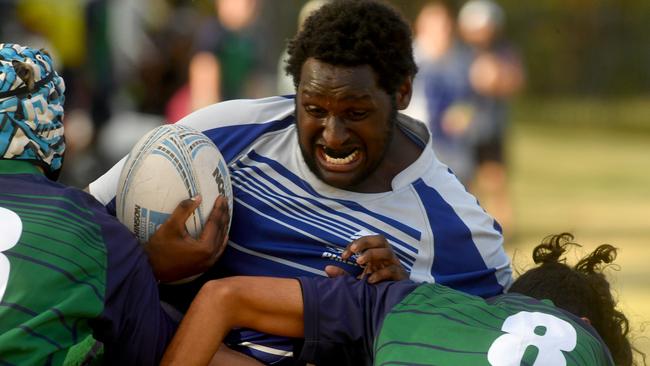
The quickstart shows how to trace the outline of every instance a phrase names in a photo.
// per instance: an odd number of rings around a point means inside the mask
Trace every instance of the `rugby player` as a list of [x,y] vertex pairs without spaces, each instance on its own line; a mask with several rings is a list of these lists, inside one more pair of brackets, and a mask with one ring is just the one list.
[[[189,285],[162,288],[163,297],[183,311],[206,279],[237,275],[253,275],[282,277],[338,275],[343,272],[366,276],[371,282],[409,278],[418,282],[437,282],[478,296],[491,296],[502,293],[511,283],[510,262],[503,249],[501,229],[433,152],[431,136],[425,125],[398,112],[409,105],[413,77],[415,73],[410,26],[396,10],[380,1],[333,1],[315,11],[289,45],[287,70],[296,85],[296,96],[227,101],[194,112],[179,122],[200,130],[214,141],[228,163],[234,190],[234,205],[228,245],[221,260],[200,279]],[[230,336],[229,345],[266,362],[276,364],[293,353],[293,343],[240,328]],[[122,161],[89,186],[90,192],[112,210]],[[148,252],[153,259],[159,257],[155,252]]]
[[[194,240],[188,235],[183,224],[179,226],[165,225],[164,232],[155,234],[145,247],[183,260],[152,262],[154,269],[149,265],[145,252],[132,233],[91,196],[85,192],[55,182],[61,168],[65,149],[63,120],[65,83],[54,69],[50,56],[44,51],[13,44],[0,44],[0,365],[44,365],[85,364],[99,358],[109,365],[157,365],[177,325],[161,307],[155,272],[163,280],[181,279],[190,272],[212,265],[225,242],[224,223],[216,220],[228,220],[226,199],[219,199],[199,240]],[[182,224],[199,205],[199,199],[184,201],[173,214]],[[212,253],[212,262],[204,260],[203,252]]]
[[412,281],[385,282],[375,285],[346,276],[335,278],[303,277],[296,279],[283,279],[259,277],[236,277],[212,281],[205,284],[184,318],[162,361],[161,365],[206,365],[210,359],[231,327],[248,327],[273,334],[305,338],[299,360],[319,365],[436,365],[440,366],[477,365],[598,366],[633,365],[632,348],[628,339],[628,319],[616,307],[608,282],[602,271],[604,264],[613,263],[617,249],[605,243],[572,267],[565,264],[564,255],[574,237],[566,233],[547,238],[533,250],[533,260],[539,265],[521,275],[513,284],[509,293],[486,299],[466,294],[438,284],[419,284]]

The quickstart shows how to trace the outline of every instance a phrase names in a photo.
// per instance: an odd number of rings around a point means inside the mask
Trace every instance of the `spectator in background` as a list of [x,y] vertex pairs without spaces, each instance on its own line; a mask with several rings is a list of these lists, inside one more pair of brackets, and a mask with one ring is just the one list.
[[[104,170],[128,153],[137,140],[151,129],[165,123],[164,116],[167,104],[174,94],[187,81],[187,68],[190,58],[199,10],[194,5],[184,1],[152,0],[111,0],[110,2],[95,0],[101,4],[98,18],[92,28],[99,28],[103,24],[107,40],[109,57],[97,58],[100,64],[106,64],[112,72],[113,91],[106,99],[110,101],[111,117],[99,132],[96,148],[100,155],[102,164],[93,164]],[[86,178],[85,183],[99,175],[98,173]]]
[[[290,75],[286,73],[286,61],[289,57],[287,47],[285,47],[277,63],[277,78],[276,83],[277,95],[290,95],[296,92],[293,80]],[[298,27],[298,32],[301,31],[304,22],[310,14],[331,0],[308,0],[302,7],[299,12],[297,25]]]
[[472,141],[473,151],[477,164],[474,181],[470,188],[481,201],[486,209],[498,220],[508,233],[513,225],[512,209],[508,193],[505,148],[508,119],[508,101],[524,85],[524,70],[519,56],[515,50],[503,36],[505,17],[503,10],[498,4],[490,0],[471,0],[462,7],[458,15],[459,31],[463,39],[473,50],[474,58],[469,70],[469,80],[475,93],[473,117],[468,132]]
[[431,130],[434,141],[433,147],[442,162],[446,163],[461,181],[479,198],[486,208],[505,228],[506,234],[512,229],[512,217],[507,188],[504,147],[507,119],[507,101],[523,85],[523,69],[516,53],[504,40],[501,33],[504,21],[503,11],[497,4],[489,0],[472,0],[461,8],[457,27],[453,10],[448,3],[441,1],[427,3],[420,11],[415,24],[414,55],[420,71],[414,81],[413,101],[406,113],[427,123]]
[[473,99],[474,95],[469,79],[469,70],[473,56],[471,50],[458,39],[455,31],[456,25],[454,12],[449,3],[442,1],[433,1],[424,5],[417,17],[415,24],[414,55],[419,71],[414,80],[412,101],[405,113],[426,123],[430,128],[433,139],[433,147],[441,161],[448,165],[466,186],[470,182],[474,172],[475,163],[470,140],[466,132],[473,114]]
[[167,108],[167,116],[168,122],[175,122],[190,112],[220,101],[240,98],[244,96],[250,77],[257,65],[257,60],[255,38],[252,31],[252,25],[256,17],[258,5],[257,0],[214,0],[216,16],[212,16],[198,28],[194,42],[195,52],[189,63],[188,84],[177,91]]

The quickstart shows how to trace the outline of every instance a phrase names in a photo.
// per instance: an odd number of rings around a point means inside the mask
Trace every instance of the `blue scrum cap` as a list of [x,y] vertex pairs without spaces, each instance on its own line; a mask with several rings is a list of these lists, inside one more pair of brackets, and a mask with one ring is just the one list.
[[30,161],[42,167],[48,177],[55,179],[60,171],[65,147],[63,122],[65,85],[63,79],[54,71],[52,59],[46,51],[8,43],[0,43],[0,159],[21,160]]

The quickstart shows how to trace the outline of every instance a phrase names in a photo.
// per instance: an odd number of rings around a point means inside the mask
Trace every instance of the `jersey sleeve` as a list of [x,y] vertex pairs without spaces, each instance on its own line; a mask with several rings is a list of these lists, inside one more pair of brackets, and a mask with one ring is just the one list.
[[115,197],[118,184],[122,169],[126,161],[127,157],[124,157],[104,174],[94,181],[89,184],[89,193],[95,197],[95,199],[104,205],[107,205],[113,201]]
[[177,325],[165,312],[161,307],[156,280],[143,250],[133,235],[113,217],[108,214],[102,206],[96,205],[95,210],[97,220],[101,225],[107,253],[106,289],[103,313],[91,322],[95,338],[104,343],[106,364],[123,365],[157,365],[174,332]]
[[342,276],[333,279],[322,277],[300,277],[304,304],[304,342],[300,355],[300,361],[319,364],[339,364],[370,365],[372,361],[373,343],[384,317],[392,308],[417,287],[413,281],[385,282],[375,285],[368,284],[366,281],[358,280],[351,276]]

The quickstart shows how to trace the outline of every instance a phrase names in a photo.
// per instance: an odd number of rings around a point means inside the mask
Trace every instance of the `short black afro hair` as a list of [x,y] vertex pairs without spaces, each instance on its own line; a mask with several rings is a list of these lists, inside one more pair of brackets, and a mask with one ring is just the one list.
[[417,70],[413,57],[411,31],[409,25],[397,11],[388,5],[373,0],[335,0],[317,10],[306,20],[302,30],[289,43],[287,73],[292,76],[295,88],[299,85],[302,66],[309,57],[330,64],[351,67],[365,65],[370,65],[377,75],[379,86],[391,96],[406,79],[414,76]]

